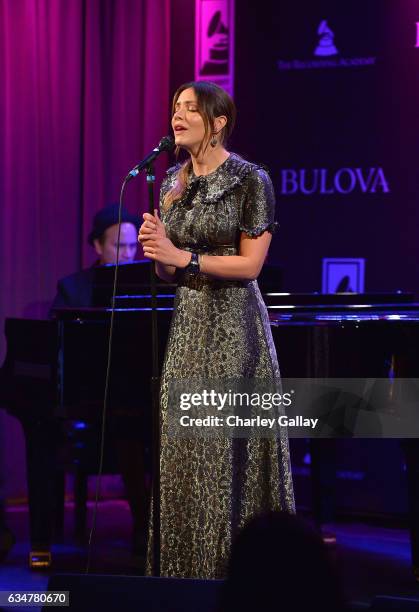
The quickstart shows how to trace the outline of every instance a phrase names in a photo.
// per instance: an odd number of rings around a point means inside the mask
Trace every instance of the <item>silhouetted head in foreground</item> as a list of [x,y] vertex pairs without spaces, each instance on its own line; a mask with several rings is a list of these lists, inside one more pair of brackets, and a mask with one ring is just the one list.
[[328,552],[319,533],[297,516],[285,513],[276,513],[272,512],[254,517],[246,525],[233,543],[226,584],[224,588],[221,608],[222,612],[281,612],[321,610],[323,612],[335,612],[344,610],[343,599],[339,582]]

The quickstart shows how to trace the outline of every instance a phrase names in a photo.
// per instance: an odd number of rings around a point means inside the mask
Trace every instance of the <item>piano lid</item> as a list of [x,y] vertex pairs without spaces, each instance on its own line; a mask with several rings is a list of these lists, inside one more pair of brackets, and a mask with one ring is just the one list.
[[404,304],[414,304],[414,294],[411,292],[390,292],[356,293],[350,292],[325,294],[317,292],[309,293],[292,293],[267,291],[263,292],[265,301],[268,306],[274,305],[278,308],[318,308],[341,307],[362,308],[371,307],[374,305],[384,305],[388,307],[394,306],[397,307]]
[[271,325],[330,325],[348,323],[363,323],[376,321],[387,322],[419,322],[419,303],[414,302],[414,293],[397,292],[395,293],[373,293],[365,294],[347,293],[325,294],[265,294],[264,298],[267,303]]

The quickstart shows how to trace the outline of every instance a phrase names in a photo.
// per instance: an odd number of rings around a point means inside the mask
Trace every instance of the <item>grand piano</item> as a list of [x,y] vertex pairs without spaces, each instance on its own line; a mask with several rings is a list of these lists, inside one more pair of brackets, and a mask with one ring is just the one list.
[[[51,313],[51,320],[5,319],[5,332],[7,343],[6,359],[0,371],[0,406],[19,419],[25,432],[30,519],[31,549],[39,553],[32,558],[42,566],[42,552],[49,554],[54,514],[62,519],[62,508],[54,508],[54,500],[58,499],[56,488],[63,483],[56,476],[71,431],[90,423],[100,424],[105,384],[114,266],[97,267],[94,288],[94,306],[90,308],[60,308]],[[393,375],[417,378],[419,367],[419,305],[413,301],[413,295],[404,293],[364,295],[348,294],[286,294],[278,292],[279,272],[275,267],[264,266],[259,282],[268,309],[283,378],[352,377],[384,378]],[[114,315],[114,332],[108,402],[108,419],[133,419],[146,444],[150,441],[150,412],[151,340],[149,279],[149,262],[121,265]],[[157,312],[159,335],[159,361],[161,365],[170,323],[175,286],[159,283]]]

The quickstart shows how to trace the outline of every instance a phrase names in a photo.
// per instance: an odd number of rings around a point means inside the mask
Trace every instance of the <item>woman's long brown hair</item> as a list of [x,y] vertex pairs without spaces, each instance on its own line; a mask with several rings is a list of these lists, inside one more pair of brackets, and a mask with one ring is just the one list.
[[[226,124],[219,133],[221,144],[225,145],[232,132],[236,117],[236,107],[230,95],[223,89],[214,83],[207,81],[193,81],[181,85],[174,94],[172,105],[172,117],[175,112],[175,106],[180,95],[183,91],[189,88],[193,88],[197,98],[198,111],[202,117],[204,124],[205,131],[204,138],[198,150],[198,155],[206,150],[214,130],[214,121],[216,117],[223,116],[227,118]],[[173,186],[165,195],[163,199],[163,210],[167,210],[172,204],[176,200],[180,199],[185,191],[188,183],[188,178],[191,166],[191,159],[186,160],[177,171],[176,180]],[[176,154],[179,154],[179,147],[176,147]]]

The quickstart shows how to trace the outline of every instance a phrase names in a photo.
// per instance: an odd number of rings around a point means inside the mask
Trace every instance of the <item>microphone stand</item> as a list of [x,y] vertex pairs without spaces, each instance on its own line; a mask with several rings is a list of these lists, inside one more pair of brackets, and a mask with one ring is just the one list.
[[[152,363],[151,391],[152,401],[152,517],[152,535],[153,539],[152,554],[153,564],[152,571],[154,576],[160,576],[160,554],[161,548],[160,511],[160,412],[159,403],[160,383],[159,374],[158,341],[157,300],[157,277],[153,260],[150,267],[150,279],[151,299]],[[153,166],[151,163],[146,166],[146,176],[148,191],[149,213],[154,216],[154,191],[155,175]]]
[[[158,345],[157,296],[157,278],[153,261],[152,260],[150,267],[151,312],[152,334],[152,365],[151,388],[152,410],[152,495],[153,499],[152,508],[152,533],[153,537],[152,552],[152,572],[154,576],[160,576],[161,566],[161,531],[160,527],[161,519],[160,507],[161,503],[160,488],[160,449],[161,445],[160,434],[160,412],[159,401],[160,391]],[[129,172],[124,181],[121,193],[121,200],[126,183],[138,175],[145,168],[148,188],[149,213],[154,217],[154,190],[155,176],[153,161],[164,151],[171,151],[174,147],[173,137],[167,136],[161,139],[157,147]]]

